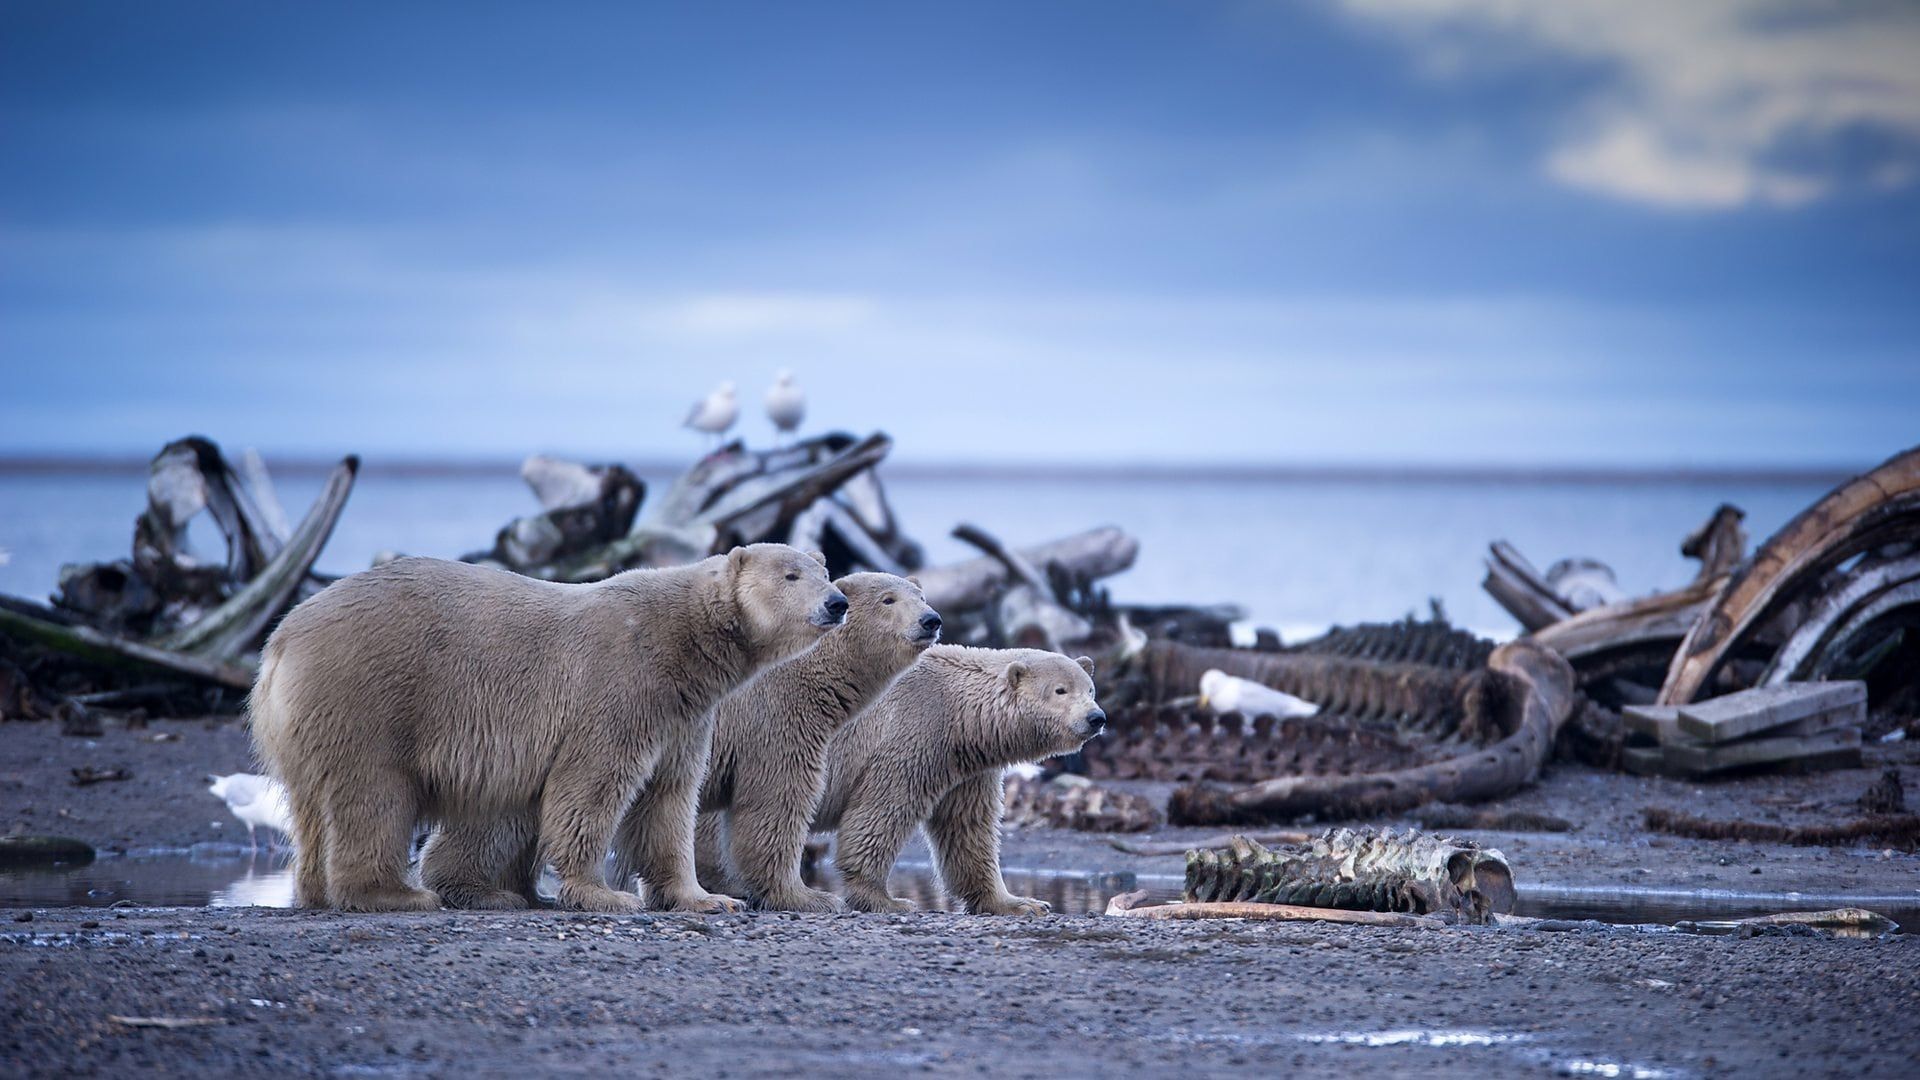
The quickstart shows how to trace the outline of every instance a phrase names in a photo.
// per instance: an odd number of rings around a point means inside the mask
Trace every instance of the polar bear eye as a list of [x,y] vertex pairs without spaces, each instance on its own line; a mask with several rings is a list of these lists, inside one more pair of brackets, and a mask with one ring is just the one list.
[[1066,695],[1069,691],[1063,686],[1061,687],[1057,687],[1055,691],[1056,695]]
[[887,596],[882,600],[883,605],[893,605],[895,602],[895,597],[891,596]]
[[800,575],[796,572],[790,572],[785,575],[785,580],[792,582],[796,582],[800,579]]

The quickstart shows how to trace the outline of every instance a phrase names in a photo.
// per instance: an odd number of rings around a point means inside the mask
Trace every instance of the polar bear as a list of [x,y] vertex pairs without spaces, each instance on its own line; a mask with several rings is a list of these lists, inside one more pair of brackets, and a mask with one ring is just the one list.
[[[710,764],[701,790],[696,846],[701,885],[719,892],[738,888],[760,909],[829,912],[843,907],[835,895],[807,888],[801,880],[800,861],[812,813],[821,793],[827,743],[842,725],[868,706],[939,637],[941,622],[914,581],[883,573],[858,573],[833,582],[851,603],[844,621],[811,649],[766,671],[717,705]],[[616,866],[627,865],[616,851]]]
[[[806,648],[841,620],[848,601],[828,580],[822,560],[779,544],[755,544],[681,568],[629,571],[593,584],[554,584],[488,568],[430,559],[402,559],[342,580],[295,608],[270,637],[249,703],[256,749],[289,790],[299,854],[295,893],[302,904],[361,911],[433,909],[443,902],[434,885],[460,906],[525,907],[521,890],[500,887],[498,872],[533,839],[560,875],[560,906],[602,912],[638,911],[641,898],[606,886],[602,867],[617,823],[631,810],[647,839],[634,858],[660,907],[696,911],[731,910],[739,903],[699,888],[691,855],[694,802],[705,761],[712,705],[757,672]],[[423,856],[424,890],[406,882],[409,840],[422,820],[441,826]]]
[[1107,718],[1095,700],[1091,660],[1031,649],[1002,650],[942,645],[931,648],[871,706],[840,730],[829,744],[824,792],[811,824],[814,831],[836,830],[835,863],[845,879],[845,902],[862,911],[911,911],[912,903],[891,897],[886,889],[888,873],[913,828],[924,826],[945,890],[975,914],[1044,914],[1051,909],[1044,901],[1010,895],[998,867],[1004,767],[1076,750],[1104,727]]

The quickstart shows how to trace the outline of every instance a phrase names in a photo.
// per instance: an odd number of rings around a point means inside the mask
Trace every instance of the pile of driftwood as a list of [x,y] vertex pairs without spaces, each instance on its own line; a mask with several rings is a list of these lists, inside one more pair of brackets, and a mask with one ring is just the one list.
[[1695,580],[1681,589],[1636,599],[1625,599],[1606,568],[1589,560],[1559,562],[1542,575],[1506,543],[1493,544],[1485,587],[1528,631],[1527,639],[1570,661],[1585,699],[1568,734],[1574,750],[1588,760],[1645,764],[1666,757],[1625,754],[1633,745],[1658,745],[1623,725],[1620,710],[1631,707],[1677,708],[1744,690],[1827,680],[1862,680],[1872,709],[1886,716],[1920,714],[1920,448],[1914,448],[1839,486],[1803,511],[1747,556],[1741,511],[1724,505],[1682,543],[1682,553],[1701,562]]
[[[195,435],[166,445],[152,461],[147,485],[148,505],[136,521],[129,559],[65,566],[52,605],[0,595],[0,717],[56,716],[72,731],[90,730],[92,708],[185,708],[200,711],[232,705],[251,683],[253,653],[276,618],[300,598],[325,585],[311,571],[346,502],[359,466],[350,456],[333,468],[320,497],[297,526],[290,526],[263,463],[249,451],[236,466],[209,440]],[[218,550],[197,550],[190,536],[201,520],[210,520],[221,541]]]
[[705,457],[650,503],[644,483],[619,465],[582,465],[544,457],[529,458],[521,470],[542,509],[501,528],[492,547],[464,558],[548,580],[590,582],[627,569],[681,564],[746,543],[771,541],[822,552],[833,575],[867,570],[914,576],[945,621],[945,640],[988,646],[1025,646],[1098,652],[1140,635],[1226,643],[1229,624],[1244,614],[1231,606],[1169,607],[1118,605],[1095,583],[1131,567],[1138,553],[1138,542],[1116,527],[1101,527],[1026,548],[1012,548],[982,526],[960,523],[952,534],[983,553],[976,558],[940,566],[924,566],[923,548],[903,531],[876,470],[893,445],[883,433],[860,439],[838,432],[772,450],[753,450],[736,441]]
[[[961,525],[954,532],[984,554],[945,566],[925,566],[922,549],[900,526],[876,469],[893,445],[883,433],[859,439],[838,432],[774,450],[751,450],[736,441],[707,455],[652,500],[643,480],[621,465],[583,465],[547,457],[528,458],[522,470],[540,509],[501,528],[490,547],[465,558],[548,580],[588,583],[631,568],[684,564],[746,543],[777,541],[824,553],[834,575],[866,569],[916,575],[932,604],[945,615],[948,639],[983,645],[1029,644],[1090,652],[1128,637],[1130,617],[1153,632],[1223,637],[1233,609],[1118,607],[1094,583],[1132,566],[1139,545],[1120,529],[1105,526],[1028,548],[1013,549],[979,526]],[[251,451],[233,463],[213,443],[197,435],[168,444],[151,462],[147,508],[136,521],[130,558],[64,568],[52,604],[0,595],[0,718],[59,718],[72,730],[90,730],[92,708],[139,706],[150,711],[203,712],[233,708],[250,684],[258,650],[279,615],[327,582],[312,569],[345,505],[359,466],[351,456],[334,468],[319,499],[298,526],[289,526],[264,466]],[[189,536],[218,534],[218,550],[197,550]]]

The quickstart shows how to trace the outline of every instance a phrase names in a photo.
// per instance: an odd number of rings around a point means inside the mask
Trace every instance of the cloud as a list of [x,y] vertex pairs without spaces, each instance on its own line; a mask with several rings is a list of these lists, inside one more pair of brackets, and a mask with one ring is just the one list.
[[1852,183],[1879,191],[1910,185],[1920,149],[1920,6],[1898,0],[1856,3],[1750,0],[1338,0],[1347,11],[1390,26],[1406,36],[1433,70],[1451,77],[1486,68],[1499,51],[1488,40],[1521,43],[1556,56],[1596,64],[1606,76],[1581,96],[1575,112],[1546,155],[1544,171],[1565,185],[1619,199],[1677,209],[1722,210],[1753,206],[1795,207],[1830,195]]

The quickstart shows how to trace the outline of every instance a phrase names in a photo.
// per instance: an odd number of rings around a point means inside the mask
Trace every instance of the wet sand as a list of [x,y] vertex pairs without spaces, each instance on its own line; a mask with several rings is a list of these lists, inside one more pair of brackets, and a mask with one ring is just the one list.
[[[0,909],[0,1057],[10,1075],[60,1075],[109,1069],[342,1075],[600,1071],[621,1066],[742,1076],[813,1071],[853,1074],[1163,1075],[1171,1071],[1411,1069],[1444,1074],[1908,1074],[1920,1030],[1920,934],[1862,941],[1820,936],[1710,937],[1629,931],[1418,931],[1291,924],[1149,924],[1107,918],[985,919],[932,913],[901,916],[600,917],[551,912],[360,916],[264,909],[93,909]],[[1886,761],[1920,784],[1911,746],[1873,747],[1871,769],[1705,785],[1645,780],[1562,766],[1507,806],[1553,812],[1583,823],[1575,834],[1480,834],[1509,855],[1521,883],[1917,895],[1920,861],[1912,854],[1687,841],[1648,836],[1637,824],[1642,805],[1676,805],[1710,817],[1747,813],[1788,823],[1840,819]],[[247,739],[232,723],[172,722],[82,741],[41,723],[0,726],[0,827],[72,835],[121,851],[245,839],[199,778],[247,766]],[[1121,856],[1102,837],[1037,829],[1007,836],[1005,863],[1040,870],[1178,875],[1181,859]],[[132,779],[74,788],[66,770],[82,765],[127,767]],[[112,1016],[192,1021],[173,1028],[130,1026]],[[1192,838],[1214,830],[1161,830],[1153,838]]]

